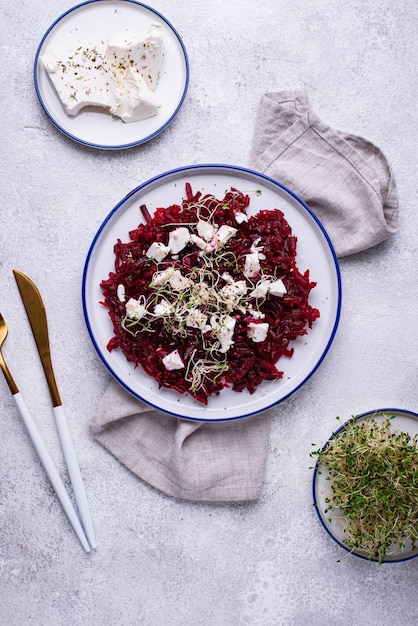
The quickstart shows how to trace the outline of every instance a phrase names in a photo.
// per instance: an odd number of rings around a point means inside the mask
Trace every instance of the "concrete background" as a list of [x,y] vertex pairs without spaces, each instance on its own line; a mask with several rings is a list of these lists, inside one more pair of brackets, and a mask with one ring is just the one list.
[[[321,528],[311,504],[311,444],[323,444],[335,426],[335,416],[348,417],[383,405],[417,410],[417,198],[418,5],[415,0],[331,0],[187,1],[157,0],[151,5],[175,25],[187,48],[191,68],[189,93],[179,115],[162,135],[141,147],[113,153],[81,147],[56,130],[41,109],[33,87],[32,68],[37,47],[48,26],[72,4],[65,0],[2,2],[0,26],[1,207],[0,212],[0,310],[10,326],[4,354],[59,467],[64,471],[44,379],[11,269],[27,272],[39,285],[47,306],[55,370],[85,480],[97,534],[97,551],[85,555],[55,498],[30,445],[5,382],[0,379],[0,623],[6,625],[201,626],[415,626],[418,622],[418,559],[380,567],[349,555],[338,563],[342,553]],[[390,241],[340,262],[344,292],[342,317],[335,342],[320,369],[299,392],[275,409],[263,495],[255,504],[198,504],[171,499],[137,479],[91,438],[87,426],[110,379],[90,343],[81,308],[81,278],[88,247],[105,216],[134,186],[165,170],[194,163],[217,162],[247,166],[259,98],[264,92],[306,88],[314,111],[336,129],[364,136],[382,149],[395,171],[400,203],[400,231]]]

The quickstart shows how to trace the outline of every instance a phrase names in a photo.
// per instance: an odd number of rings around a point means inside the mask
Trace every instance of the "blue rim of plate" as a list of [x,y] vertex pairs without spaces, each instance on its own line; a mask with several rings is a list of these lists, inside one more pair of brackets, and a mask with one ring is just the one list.
[[[322,526],[334,542],[347,553],[352,554],[357,557],[370,562],[377,563],[378,559],[370,558],[366,555],[351,549],[342,543],[331,531],[325,522],[321,512],[316,493],[317,479],[320,467],[319,459],[315,465],[312,486],[313,503],[318,517]],[[386,408],[380,408],[359,414],[355,419],[373,418],[373,416],[384,414],[393,414],[412,418],[418,420],[418,413],[409,410],[390,407]],[[404,562],[418,557],[418,549],[408,556],[384,560],[381,564],[388,564]],[[333,432],[331,436],[322,448],[324,450],[328,445],[330,441],[334,438],[350,424],[354,421],[354,418],[350,418],[337,429]]]
[[85,6],[107,1],[105,0],[87,0],[72,7],[59,16],[49,27],[42,38],[36,52],[34,63],[33,75],[35,90],[39,101],[44,111],[49,119],[58,130],[71,139],[82,145],[93,148],[107,150],[118,150],[131,148],[147,142],[156,137],[166,129],[177,115],[185,99],[188,90],[190,69],[187,51],[179,34],[170,22],[163,15],[153,8],[136,0],[117,0],[120,2],[125,2],[137,5],[149,11],[165,22],[179,42],[184,56],[186,77],[183,92],[175,110],[171,115],[158,129],[146,136],[132,142],[112,145],[101,144],[83,140],[67,130],[58,122],[50,112],[44,101],[39,84],[38,76],[39,58],[43,45],[49,35],[56,25],[71,13]]
[[[251,169],[239,166],[213,163],[209,163],[179,167],[162,173],[148,180],[135,188],[122,199],[111,211],[104,220],[96,233],[88,251],[83,271],[82,282],[82,303],[84,318],[90,338],[97,353],[108,371],[126,391],[150,407],[178,418],[193,421],[213,423],[234,421],[250,417],[264,412],[281,403],[295,393],[310,379],[320,366],[329,350],[334,339],[339,323],[341,313],[342,291],[341,275],[337,256],[330,238],[321,222],[309,206],[296,194],[280,182],[266,175]],[[289,194],[310,216],[318,226],[330,251],[334,265],[337,288],[337,304],[333,326],[323,351],[308,374],[289,392],[278,400],[264,407],[260,410],[251,411],[242,415],[224,418],[204,419],[200,416],[196,417],[185,416],[179,413],[171,411],[151,402],[132,390],[110,366],[104,357],[103,352],[97,342],[89,320],[86,293],[86,285],[90,262],[97,243],[111,218],[127,200],[145,188],[160,180],[173,175],[193,171],[203,170],[208,168],[221,169],[257,177],[264,180]]]

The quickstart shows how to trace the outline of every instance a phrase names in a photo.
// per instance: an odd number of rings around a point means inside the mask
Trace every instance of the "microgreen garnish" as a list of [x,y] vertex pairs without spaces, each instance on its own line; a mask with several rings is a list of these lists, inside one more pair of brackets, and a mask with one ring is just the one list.
[[299,272],[296,261],[296,238],[282,211],[273,207],[261,210],[255,215],[248,215],[249,196],[231,187],[220,200],[211,194],[193,193],[190,183],[186,183],[186,194],[181,203],[155,209],[152,215],[145,204],[139,207],[144,221],[129,233],[129,242],[117,241],[115,245],[115,269],[101,285],[116,335],[108,343],[109,352],[120,347],[130,362],[139,365],[161,385],[182,393],[187,392],[200,402],[207,404],[209,396],[218,394],[225,388],[253,393],[263,381],[280,379],[284,374],[275,366],[281,357],[292,358],[293,351],[290,342],[307,333],[321,313],[309,304],[309,296],[316,283],[311,281],[308,270]]
[[380,564],[395,550],[407,548],[414,550],[418,548],[418,435],[412,436],[395,428],[393,424],[393,416],[383,414],[380,419],[361,420],[356,416],[330,439],[326,446],[310,454],[318,460],[318,471],[326,470],[330,484],[330,494],[326,499],[327,505],[326,514],[337,508],[343,514],[346,522],[344,545],[351,550],[359,550]]

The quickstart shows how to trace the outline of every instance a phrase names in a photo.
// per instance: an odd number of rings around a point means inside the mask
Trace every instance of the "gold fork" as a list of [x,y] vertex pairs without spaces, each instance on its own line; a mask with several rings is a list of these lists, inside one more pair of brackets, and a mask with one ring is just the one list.
[[49,479],[65,512],[86,552],[90,552],[90,547],[83,530],[73,505],[64,485],[37,427],[18,388],[4,359],[1,348],[8,334],[7,324],[0,312],[0,366],[10,390],[24,422],[31,440]]

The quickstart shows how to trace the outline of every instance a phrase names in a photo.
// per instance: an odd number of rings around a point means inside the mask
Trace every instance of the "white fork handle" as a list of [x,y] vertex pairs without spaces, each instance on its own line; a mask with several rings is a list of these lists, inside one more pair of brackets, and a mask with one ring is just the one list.
[[59,437],[64,457],[72,485],[74,495],[84,529],[91,547],[96,548],[95,536],[85,489],[80,470],[71,436],[65,414],[63,405],[53,407],[53,410]]
[[75,510],[60,476],[49,453],[38,429],[20,392],[16,392],[13,396],[24,422],[31,440],[49,479],[65,512],[86,552],[90,552],[90,547],[80,523]]

